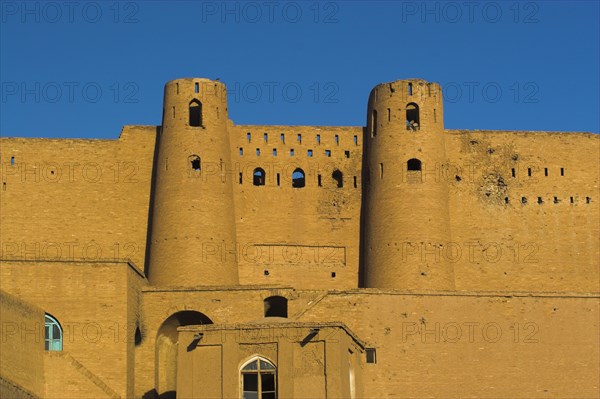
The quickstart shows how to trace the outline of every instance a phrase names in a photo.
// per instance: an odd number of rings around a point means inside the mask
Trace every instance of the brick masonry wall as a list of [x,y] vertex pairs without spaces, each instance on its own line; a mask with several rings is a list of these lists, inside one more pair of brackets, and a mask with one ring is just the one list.
[[44,371],[43,366],[44,344],[43,336],[44,330],[44,312],[40,308],[27,303],[21,299],[0,289],[0,387],[1,397],[21,398],[40,397],[44,395]]

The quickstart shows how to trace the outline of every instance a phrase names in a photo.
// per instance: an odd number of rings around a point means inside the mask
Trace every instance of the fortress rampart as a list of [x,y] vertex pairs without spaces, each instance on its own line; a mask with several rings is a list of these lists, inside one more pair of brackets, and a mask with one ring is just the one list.
[[229,118],[225,84],[207,79],[179,79],[166,83],[162,126],[125,126],[118,140],[35,139],[1,138],[2,259],[89,260],[128,258],[146,273],[152,286],[187,286],[281,284],[310,289],[366,287],[392,289],[548,291],[596,292],[599,226],[598,183],[599,136],[589,133],[481,131],[446,130],[443,124],[443,104],[440,85],[413,78],[375,86],[369,97],[365,127],[235,125]]

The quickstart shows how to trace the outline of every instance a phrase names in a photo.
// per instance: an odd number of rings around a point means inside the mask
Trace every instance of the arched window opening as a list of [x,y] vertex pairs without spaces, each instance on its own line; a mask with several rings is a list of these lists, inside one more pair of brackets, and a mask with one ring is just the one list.
[[371,125],[372,137],[376,136],[377,134],[377,111],[373,109],[372,114],[371,121]]
[[196,155],[193,155],[188,158],[191,165],[192,170],[196,171],[200,171],[201,169],[201,161],[200,157]]
[[292,187],[296,188],[300,188],[305,187],[305,175],[304,171],[300,168],[296,168],[298,169],[295,169],[292,175]]
[[407,161],[407,170],[410,171],[421,171],[422,169],[422,164],[420,160],[414,158]]
[[415,131],[419,130],[420,126],[420,122],[419,109],[418,105],[414,103],[409,103],[406,107],[406,122],[407,130],[411,130]]
[[189,104],[189,126],[194,127],[202,127],[202,105],[199,100],[193,99]]
[[261,186],[265,185],[266,178],[266,174],[264,170],[261,168],[255,168],[253,174],[253,184],[256,186]]
[[61,327],[58,321],[52,316],[48,314],[45,314],[45,351],[62,351],[63,332]]
[[269,361],[261,357],[257,357],[252,359],[241,367],[242,391],[242,398],[263,399],[274,399],[277,397],[276,380],[276,367]]
[[336,169],[332,174],[332,176],[333,180],[337,183],[337,187],[340,188],[344,187],[343,186],[343,173],[339,170]]
[[288,301],[285,297],[277,296],[272,296],[264,299],[264,317],[281,317],[288,318]]

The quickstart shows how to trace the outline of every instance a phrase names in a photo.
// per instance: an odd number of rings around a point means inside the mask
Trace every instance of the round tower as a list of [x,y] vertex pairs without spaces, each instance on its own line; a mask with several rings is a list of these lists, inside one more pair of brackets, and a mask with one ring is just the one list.
[[233,193],[230,154],[226,89],[223,83],[206,79],[189,78],[170,81],[165,85],[162,127],[159,136],[157,158],[155,164],[155,184],[152,211],[152,221],[148,277],[151,285],[190,287],[208,285],[234,285],[239,283],[238,277]]
[[446,161],[444,137],[442,92],[439,84],[417,79],[408,79],[378,85],[370,93],[364,142],[365,164],[363,238],[365,286],[374,288],[423,289],[454,289],[453,265],[447,260],[450,241],[448,190],[444,169]]

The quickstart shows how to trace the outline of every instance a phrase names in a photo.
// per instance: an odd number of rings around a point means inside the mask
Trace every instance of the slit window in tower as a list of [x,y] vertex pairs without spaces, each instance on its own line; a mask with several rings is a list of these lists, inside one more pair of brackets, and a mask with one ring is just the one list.
[[317,134],[316,137],[317,144],[320,144],[321,140],[321,138],[320,134]]
[[176,83],[176,93],[179,94],[179,83]]
[[280,186],[280,173],[277,173],[276,177],[277,185],[278,186]]
[[256,155],[259,156],[260,156],[260,148],[256,148]]
[[532,169],[530,168],[528,168],[528,176],[532,176]]
[[544,172],[545,176],[548,176],[548,168],[544,168]]
[[345,151],[344,154],[345,154],[345,158],[350,158],[350,151]]
[[337,188],[342,188],[343,186],[343,173],[339,170],[336,169],[332,174],[332,177],[335,182],[336,182],[337,186]]
[[291,150],[290,148],[290,156],[294,156],[295,155],[293,147]]
[[243,178],[243,174],[241,171],[239,174],[239,184],[242,184]]
[[336,134],[335,137],[335,141],[336,145],[339,145],[339,135]]
[[357,188],[357,178],[355,175],[353,178],[354,188]]
[[301,134],[298,134],[297,137],[298,143],[302,143],[302,138]]
[[377,111],[375,110],[372,111],[371,125],[372,137],[375,137],[377,134]]
[[511,169],[512,175],[512,177],[516,177],[516,172],[515,168],[513,168]]
[[331,157],[331,150],[327,150],[329,149],[325,150],[325,154],[327,157]]
[[308,157],[312,157],[313,155],[313,151],[314,150],[310,149],[307,151]]
[[172,117],[174,120],[175,116],[175,108],[173,105],[172,110]]
[[410,171],[421,171],[422,167],[422,164],[420,160],[415,158],[414,158],[407,161],[407,170]]
[[285,136],[282,132],[282,134],[280,134],[280,139],[281,143],[285,144]]
[[387,108],[387,118],[388,122],[391,121],[391,109],[389,108]]
[[239,150],[239,155],[242,156],[243,156],[243,148],[240,147]]
[[383,174],[384,170],[383,167],[383,163],[381,163],[379,164],[380,168],[380,179],[383,179]]
[[438,122],[437,121],[436,110],[434,107],[433,113],[434,119],[434,123]]
[[406,122],[407,130],[417,131],[420,127],[420,121],[419,108],[417,104],[413,103],[409,103],[406,107]]
[[199,93],[199,83],[196,82],[195,85],[194,89],[195,93]]
[[305,175],[304,171],[300,168],[296,168],[293,173],[292,176],[292,187],[296,188],[300,188],[305,187]]
[[260,168],[255,168],[253,174],[253,184],[256,186],[261,186],[265,185],[266,175],[264,169]]
[[358,136],[356,135],[354,135],[353,139],[354,141],[354,143],[357,147],[358,145]]
[[560,168],[560,175],[563,176],[564,176],[564,168]]
[[317,177],[318,183],[318,187],[322,187],[322,178],[320,174],[319,173]]
[[251,142],[251,134],[249,131],[246,136],[248,144],[249,143]]
[[277,156],[277,150],[275,147],[272,152],[273,156]]
[[413,94],[413,87],[412,83],[408,83],[408,95],[412,96]]
[[268,143],[268,134],[266,133],[264,133],[263,138],[265,143]]
[[193,99],[189,104],[189,126],[194,127],[198,127],[202,126],[202,105],[199,100]]

